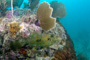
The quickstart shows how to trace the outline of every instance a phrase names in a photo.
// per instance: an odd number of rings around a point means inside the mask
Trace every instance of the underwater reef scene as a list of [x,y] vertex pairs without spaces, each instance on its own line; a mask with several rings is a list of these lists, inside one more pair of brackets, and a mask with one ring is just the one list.
[[67,11],[65,6],[64,3],[60,2],[59,2],[56,0],[52,1],[49,3],[45,1],[40,3],[41,0],[28,0],[28,2],[25,2],[25,0],[0,0],[0,60],[88,60],[88,58],[81,53],[77,55],[76,54],[74,47],[73,41],[72,40],[65,29],[65,28],[60,21],[62,19],[67,16]]

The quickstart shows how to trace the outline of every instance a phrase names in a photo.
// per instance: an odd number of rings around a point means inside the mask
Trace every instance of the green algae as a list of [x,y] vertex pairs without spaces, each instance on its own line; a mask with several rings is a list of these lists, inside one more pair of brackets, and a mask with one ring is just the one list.
[[60,41],[60,38],[57,37],[53,35],[53,36],[52,38],[52,34],[44,34],[46,33],[40,34],[35,32],[31,34],[31,38],[27,40],[29,41],[28,42],[29,46],[33,46],[37,48],[40,47],[48,47],[52,45],[58,41]]
[[12,50],[17,50],[21,48],[26,45],[28,45],[30,47],[40,48],[41,46],[43,48],[48,47],[61,40],[59,39],[61,38],[54,36],[56,35],[48,34],[44,34],[46,33],[41,34],[36,32],[34,32],[32,33],[31,34],[29,37],[25,38],[22,38],[20,35],[18,39],[10,42],[9,44],[9,48]]
[[19,39],[12,41],[9,43],[9,47],[10,49],[15,51],[20,49],[21,48],[25,45],[24,41],[20,40],[22,39]]

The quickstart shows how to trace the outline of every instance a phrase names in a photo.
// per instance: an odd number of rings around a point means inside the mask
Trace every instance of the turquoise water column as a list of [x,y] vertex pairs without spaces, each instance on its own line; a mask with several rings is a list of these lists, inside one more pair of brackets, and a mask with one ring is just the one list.
[[24,3],[29,3],[29,1],[27,0],[23,0],[23,2],[21,6],[20,7],[20,8],[24,8]]

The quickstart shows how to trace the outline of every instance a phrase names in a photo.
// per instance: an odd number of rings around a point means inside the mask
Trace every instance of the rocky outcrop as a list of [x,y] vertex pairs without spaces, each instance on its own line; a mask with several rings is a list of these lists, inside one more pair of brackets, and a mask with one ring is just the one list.
[[[56,57],[51,60],[76,60],[76,56],[74,48],[73,42],[69,35],[68,35],[66,31],[67,40],[66,38],[66,44],[62,50],[59,50],[55,52],[54,57]],[[58,22],[60,25],[62,24]]]

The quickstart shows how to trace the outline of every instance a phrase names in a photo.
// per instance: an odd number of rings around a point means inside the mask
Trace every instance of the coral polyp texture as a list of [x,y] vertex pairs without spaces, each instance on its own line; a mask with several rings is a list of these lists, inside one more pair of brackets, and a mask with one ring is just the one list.
[[40,4],[37,10],[37,17],[39,21],[40,19],[40,26],[41,26],[43,30],[47,31],[53,28],[54,27],[55,27],[56,18],[51,17],[52,13],[53,10],[47,2],[44,2]]
[[[30,10],[31,9],[14,9],[13,12],[13,17],[11,11],[9,10],[7,10],[6,16],[0,17],[0,60],[74,60],[76,59],[75,52],[73,47],[73,43],[72,43],[70,38],[69,37],[66,33],[65,29],[64,28],[60,22],[56,22],[56,18],[52,18],[53,8],[51,8],[49,3],[45,2],[44,2],[40,4],[36,12],[34,11],[32,12],[31,10],[36,7],[34,7]],[[35,1],[33,0],[29,0],[33,2]],[[4,1],[5,0],[0,0],[0,1]],[[6,0],[8,1],[10,0]],[[40,0],[36,0],[38,1]],[[16,1],[15,3],[17,3]]]

